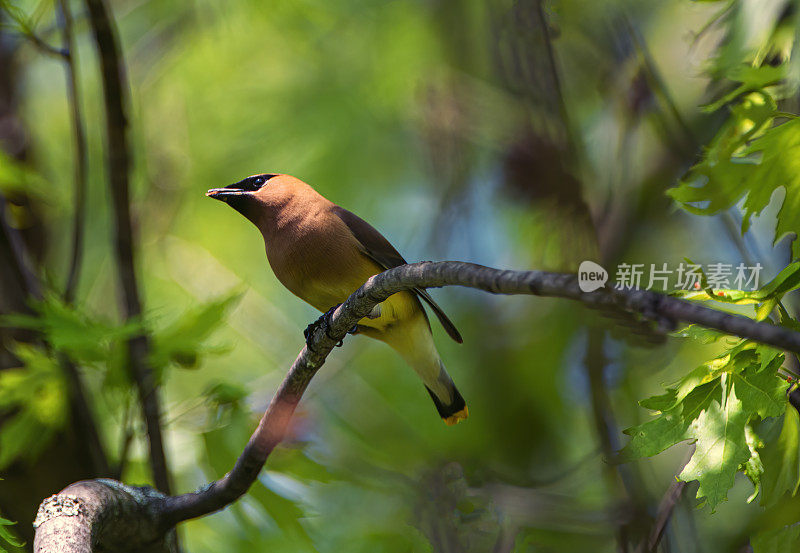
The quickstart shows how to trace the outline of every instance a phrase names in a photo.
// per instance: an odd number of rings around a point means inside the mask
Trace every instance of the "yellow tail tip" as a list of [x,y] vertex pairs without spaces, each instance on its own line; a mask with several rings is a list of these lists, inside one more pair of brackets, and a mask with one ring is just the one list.
[[446,425],[451,426],[455,425],[459,422],[468,418],[469,414],[468,408],[465,406],[463,409],[446,418],[443,419]]

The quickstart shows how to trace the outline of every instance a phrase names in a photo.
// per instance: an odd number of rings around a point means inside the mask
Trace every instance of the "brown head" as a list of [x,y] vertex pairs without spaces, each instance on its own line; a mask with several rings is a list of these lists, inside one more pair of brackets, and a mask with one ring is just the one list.
[[327,201],[311,187],[299,179],[285,174],[270,174],[266,173],[251,176],[223,188],[216,188],[208,190],[206,196],[225,202],[252,222],[264,232],[269,230],[280,219],[281,213],[289,208],[297,208],[301,205]]

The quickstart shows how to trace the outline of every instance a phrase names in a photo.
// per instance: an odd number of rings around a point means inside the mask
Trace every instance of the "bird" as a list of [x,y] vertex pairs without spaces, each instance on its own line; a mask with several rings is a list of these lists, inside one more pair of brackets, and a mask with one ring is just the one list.
[[[262,234],[269,264],[278,280],[292,293],[328,316],[370,277],[391,268],[406,264],[406,260],[379,231],[358,216],[330,201],[305,182],[290,175],[265,173],[251,176],[225,187],[207,190],[206,196],[226,203],[254,224]],[[394,294],[377,306],[369,315],[358,322],[353,332],[384,342],[397,352],[422,380],[440,416],[447,425],[454,425],[468,417],[469,412],[465,401],[445,368],[434,342],[429,320],[421,301],[429,306],[449,336],[458,343],[464,342],[459,331],[426,290],[417,288]]]

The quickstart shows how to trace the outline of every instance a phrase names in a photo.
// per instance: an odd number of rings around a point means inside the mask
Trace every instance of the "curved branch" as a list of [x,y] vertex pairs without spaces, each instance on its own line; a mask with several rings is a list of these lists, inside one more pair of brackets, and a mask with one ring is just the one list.
[[726,313],[651,291],[603,289],[588,293],[580,291],[576,275],[538,271],[499,270],[475,264],[452,262],[425,262],[401,266],[372,277],[334,311],[328,328],[321,324],[310,339],[313,349],[303,348],[267,409],[250,441],[231,472],[198,492],[164,499],[163,509],[168,526],[221,509],[245,493],[257,476],[271,451],[282,439],[289,419],[312,377],[321,366],[332,349],[358,321],[367,316],[376,305],[395,293],[417,287],[465,286],[499,294],[524,294],[566,298],[580,301],[590,307],[631,310],[663,326],[672,327],[679,321],[686,321],[792,351],[800,351],[800,333],[737,315]]
[[[148,499],[147,510],[154,514],[151,519],[156,527],[147,530],[163,536],[182,521],[206,515],[226,507],[244,494],[255,480],[272,450],[283,439],[290,419],[306,388],[336,344],[346,336],[348,330],[371,311],[373,307],[395,293],[419,287],[466,286],[497,294],[522,294],[573,299],[591,307],[606,309],[623,309],[640,314],[644,319],[656,321],[662,329],[673,327],[679,321],[695,323],[727,333],[800,353],[800,334],[781,327],[712,309],[650,291],[603,289],[588,293],[580,291],[575,275],[549,272],[500,270],[474,264],[450,261],[446,262],[425,262],[401,266],[372,277],[335,310],[328,324],[320,324],[309,338],[309,345],[303,348],[294,362],[232,470],[222,478],[192,493],[175,496],[158,495]],[[118,523],[127,524],[122,518]]]

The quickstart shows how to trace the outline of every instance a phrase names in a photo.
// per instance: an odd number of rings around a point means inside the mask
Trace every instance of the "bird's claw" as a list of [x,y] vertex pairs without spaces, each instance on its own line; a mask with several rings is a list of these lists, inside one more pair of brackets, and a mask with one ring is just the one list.
[[[324,325],[326,336],[333,341],[334,339],[329,333],[331,318],[336,309],[342,304],[340,303],[331,308],[314,322],[308,325],[304,331],[304,337],[306,341],[306,346],[313,351],[314,351],[311,345],[311,339],[314,333],[320,325]],[[357,331],[357,325],[354,325],[348,332],[348,334],[355,334]],[[335,345],[337,347],[341,347],[343,344],[343,340],[339,340]]]

